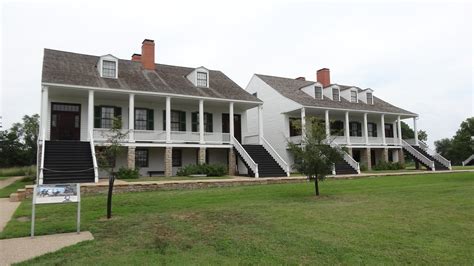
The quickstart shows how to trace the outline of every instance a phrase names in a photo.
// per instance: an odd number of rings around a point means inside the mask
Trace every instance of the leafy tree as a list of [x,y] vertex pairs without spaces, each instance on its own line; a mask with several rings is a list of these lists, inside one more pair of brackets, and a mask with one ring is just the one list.
[[36,160],[39,123],[39,114],[35,114],[31,116],[26,115],[22,118],[22,122],[14,123],[9,130],[0,131],[0,167],[23,166],[27,166],[35,164]]
[[474,117],[470,117],[461,123],[460,127],[457,131],[455,135],[450,139],[445,138],[437,141],[435,141],[436,151],[444,157],[445,157],[452,161],[453,164],[459,165],[464,160],[474,153],[474,139],[472,138],[474,135]]
[[112,196],[114,183],[116,176],[116,174],[114,170],[116,161],[118,156],[119,155],[125,152],[125,149],[121,143],[125,140],[129,132],[123,132],[122,127],[121,117],[114,117],[112,128],[104,133],[107,135],[107,145],[101,149],[97,153],[97,159],[99,166],[99,168],[107,173],[109,177],[109,185],[107,203],[107,218],[110,219],[112,214]]
[[[402,139],[414,139],[414,130],[410,128],[410,126],[406,123],[402,121],[401,122]],[[428,140],[428,136],[425,130],[418,130],[418,139],[423,141],[427,141]]]
[[324,124],[321,120],[310,116],[307,120],[306,127],[305,136],[302,140],[301,145],[290,142],[288,144],[289,149],[294,157],[294,163],[293,167],[297,169],[301,173],[306,175],[309,180],[314,180],[315,184],[315,194],[319,197],[319,185],[318,181],[324,180],[326,176],[332,173],[333,165],[342,159],[342,151],[329,145],[331,140],[327,140]]

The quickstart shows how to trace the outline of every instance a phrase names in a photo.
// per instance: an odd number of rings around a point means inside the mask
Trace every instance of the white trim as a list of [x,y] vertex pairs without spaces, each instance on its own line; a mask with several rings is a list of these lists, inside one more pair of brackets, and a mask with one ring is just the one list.
[[[117,79],[118,77],[118,58],[110,54],[108,54],[100,57],[98,64],[98,70],[101,78],[108,78]],[[104,59],[106,61],[110,61],[115,63],[115,77],[104,77],[103,74],[103,63]]]
[[383,113],[381,116],[381,125],[382,141],[383,145],[386,145],[386,141],[385,126],[385,118]]
[[199,101],[199,131],[200,143],[203,144],[204,142],[204,102],[201,98]]
[[[231,144],[202,144],[194,143],[196,144],[180,143],[144,143],[140,142],[130,143],[126,142],[121,144],[126,147],[143,147],[143,148],[147,147],[151,148],[156,147],[166,147],[187,148],[197,148],[201,147],[206,148],[231,148],[234,146]],[[95,146],[107,146],[111,144],[109,143],[103,143],[105,142],[100,143],[94,142]]]
[[47,86],[52,86],[69,88],[76,89],[83,89],[101,91],[115,92],[124,94],[128,94],[133,93],[137,95],[152,95],[166,97],[181,98],[188,99],[186,98],[193,99],[199,99],[216,101],[225,102],[248,103],[255,104],[264,104],[260,101],[250,101],[244,100],[228,99],[208,97],[196,96],[177,94],[170,93],[152,92],[132,90],[117,89],[97,87],[87,86],[73,85],[54,83],[43,82],[42,85]]
[[128,124],[129,132],[129,142],[134,142],[134,132],[133,134],[135,123],[135,99],[134,94],[129,94],[129,114],[128,118],[129,126]]
[[230,142],[233,143],[234,139],[234,104],[235,103],[231,102],[229,104],[229,126]]
[[[309,106],[301,105],[302,108],[317,109],[322,109],[343,111],[347,111],[361,113],[367,112],[365,113],[381,114],[385,114],[402,116],[406,116],[407,118],[414,117],[418,117],[418,114],[413,115],[398,113],[385,112],[375,111],[363,110],[347,109],[337,108],[327,107],[323,107]],[[287,112],[290,112],[298,110],[300,108],[293,110]]]
[[[94,92],[93,90],[89,90],[88,95],[88,121],[88,132],[92,132],[94,128]],[[90,140],[91,136],[92,135],[88,134],[88,139]]]

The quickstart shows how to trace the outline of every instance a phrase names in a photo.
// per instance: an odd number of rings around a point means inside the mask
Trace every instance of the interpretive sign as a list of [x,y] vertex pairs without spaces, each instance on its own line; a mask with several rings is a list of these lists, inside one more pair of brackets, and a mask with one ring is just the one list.
[[80,184],[45,184],[41,185],[34,185],[32,208],[31,231],[31,237],[34,237],[35,221],[36,210],[35,206],[38,204],[67,203],[77,203],[77,233],[80,233]]

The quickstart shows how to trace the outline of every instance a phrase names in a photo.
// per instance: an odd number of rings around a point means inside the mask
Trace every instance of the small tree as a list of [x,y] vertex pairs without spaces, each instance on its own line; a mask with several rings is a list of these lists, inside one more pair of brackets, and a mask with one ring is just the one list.
[[112,128],[104,133],[107,135],[107,141],[106,146],[97,153],[97,159],[100,169],[108,173],[109,179],[109,185],[107,201],[107,218],[110,219],[112,211],[112,199],[113,187],[116,176],[114,169],[116,160],[119,154],[124,153],[124,148],[122,144],[121,144],[128,134],[128,132],[122,132],[122,126],[121,117],[117,117],[113,119]]
[[337,162],[341,161],[343,156],[341,150],[330,145],[332,140],[328,140],[326,137],[324,122],[314,117],[311,117],[307,119],[305,134],[306,135],[302,140],[301,144],[297,144],[290,142],[288,144],[289,149],[294,157],[294,163],[293,167],[297,169],[301,173],[306,175],[309,180],[314,180],[315,184],[315,192],[316,196],[320,196],[319,189],[319,181],[323,181],[327,175],[332,174],[333,165]]

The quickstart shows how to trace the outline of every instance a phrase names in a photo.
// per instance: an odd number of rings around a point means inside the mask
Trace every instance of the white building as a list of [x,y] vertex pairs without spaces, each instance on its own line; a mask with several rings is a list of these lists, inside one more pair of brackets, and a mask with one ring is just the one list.
[[[330,83],[330,71],[326,67],[317,71],[316,76],[316,81],[309,81],[301,77],[295,79],[255,74],[245,89],[263,101],[263,109],[264,133],[267,139],[281,157],[291,165],[293,161],[291,154],[287,149],[287,142],[301,142],[303,130],[297,130],[294,125],[303,121],[301,128],[305,128],[306,116],[315,116],[325,121],[326,133],[327,137],[336,145],[347,147],[349,152],[344,155],[344,162],[336,165],[335,174],[360,173],[360,163],[365,164],[369,170],[380,161],[387,161],[396,162],[403,161],[405,151],[431,170],[444,170],[450,168],[450,162],[428,149],[425,143],[419,141],[416,132],[414,140],[403,140],[401,134],[401,119],[412,119],[415,133],[417,130],[417,121],[418,115],[395,106],[375,96],[372,89],[362,89],[358,87]],[[256,123],[256,108],[247,111],[249,132],[257,132]]]
[[[130,168],[139,167],[142,175],[175,175],[178,169],[188,164],[206,163],[227,165],[230,175],[237,173],[255,176],[286,176],[289,172],[288,165],[275,153],[263,136],[263,123],[261,116],[262,101],[245,91],[222,72],[208,69],[204,67],[190,68],[155,63],[155,42],[147,39],[142,42],[142,54],[134,54],[131,60],[119,59],[111,54],[96,56],[45,49],[44,54],[42,80],[42,102],[40,134],[41,146],[38,164],[40,166],[39,183],[74,182],[97,182],[100,172],[97,166],[95,152],[107,143],[114,118],[119,117],[122,124],[122,131],[128,135],[121,143],[128,149],[114,162],[116,170],[121,166]],[[255,122],[256,134],[243,140],[247,132],[247,110],[253,108],[257,110]]]

